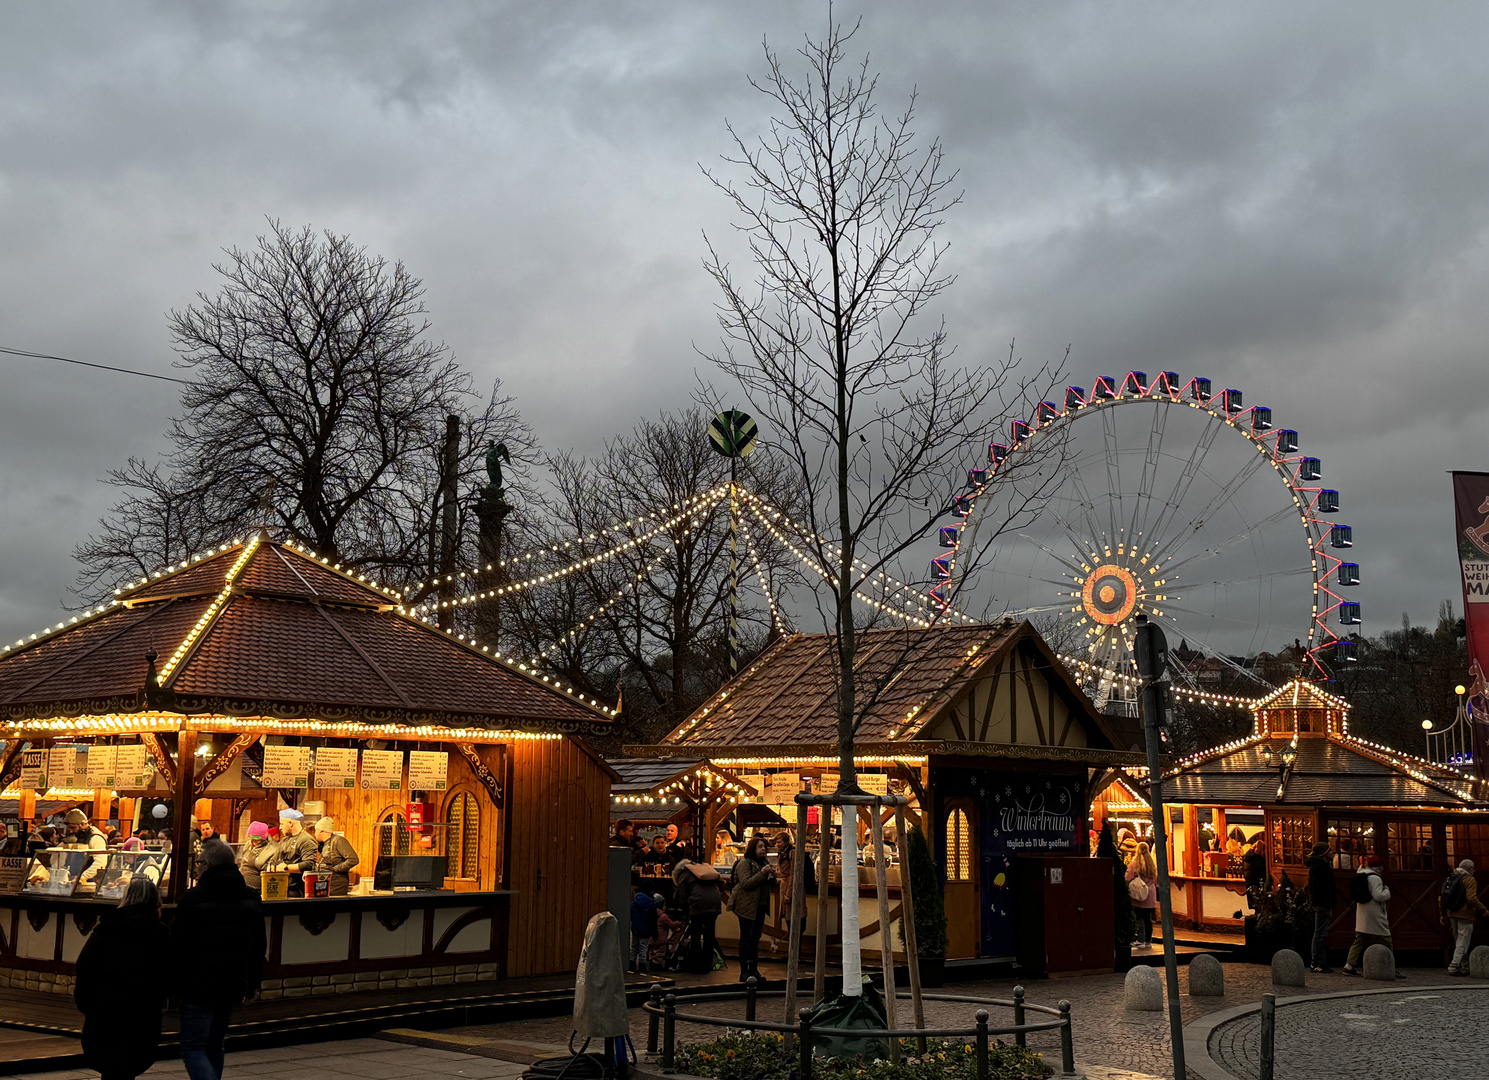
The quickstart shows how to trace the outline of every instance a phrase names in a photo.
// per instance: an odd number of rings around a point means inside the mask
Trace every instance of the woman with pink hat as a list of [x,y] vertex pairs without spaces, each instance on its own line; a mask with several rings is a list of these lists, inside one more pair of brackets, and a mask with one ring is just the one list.
[[248,841],[240,856],[239,869],[246,885],[257,895],[260,891],[261,884],[260,872],[271,864],[274,858],[274,845],[269,842],[269,827],[266,822],[254,821],[249,826],[247,832]]

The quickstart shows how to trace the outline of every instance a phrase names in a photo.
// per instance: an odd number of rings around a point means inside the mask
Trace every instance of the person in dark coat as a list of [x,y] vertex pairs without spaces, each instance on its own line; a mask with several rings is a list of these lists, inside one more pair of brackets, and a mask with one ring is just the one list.
[[245,884],[229,846],[214,839],[203,842],[202,855],[204,870],[196,886],[186,891],[178,904],[171,938],[181,999],[181,1056],[190,1080],[220,1080],[223,1067],[223,1042],[233,1008],[258,993],[267,943],[260,899]]
[[715,925],[722,906],[718,872],[710,865],[693,863],[684,857],[674,866],[673,877],[679,897],[689,916],[689,943],[686,955],[688,971],[698,975],[712,971],[717,948]]
[[1327,933],[1337,902],[1337,886],[1327,843],[1319,842],[1314,845],[1311,854],[1305,861],[1309,876],[1308,883],[1310,904],[1313,910],[1314,926],[1311,951],[1311,971],[1327,974],[1333,970],[1327,966]]
[[74,1000],[84,1019],[81,1042],[85,1063],[100,1072],[102,1080],[132,1080],[149,1069],[156,1059],[161,1031],[162,1008],[170,987],[170,934],[160,920],[161,901],[155,884],[143,875],[131,879],[119,907],[104,911],[77,958]]
[[749,841],[745,854],[735,864],[731,876],[730,909],[735,912],[739,923],[739,981],[743,982],[752,976],[763,981],[758,969],[759,944],[768,913],[771,888],[776,874],[775,867],[768,861],[768,846],[764,837],[757,835]]

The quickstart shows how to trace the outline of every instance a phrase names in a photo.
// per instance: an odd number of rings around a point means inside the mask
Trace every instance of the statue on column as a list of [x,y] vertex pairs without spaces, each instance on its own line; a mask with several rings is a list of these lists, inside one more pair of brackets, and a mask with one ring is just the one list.
[[[484,458],[489,483],[481,491],[475,508],[478,524],[478,548],[481,567],[492,566],[493,570],[488,573],[489,588],[504,582],[505,576],[499,565],[503,555],[504,519],[512,508],[505,498],[503,465],[511,466],[511,456],[505,444],[500,442],[490,446]],[[476,613],[477,637],[499,647],[501,626],[499,598],[491,597],[479,603]]]

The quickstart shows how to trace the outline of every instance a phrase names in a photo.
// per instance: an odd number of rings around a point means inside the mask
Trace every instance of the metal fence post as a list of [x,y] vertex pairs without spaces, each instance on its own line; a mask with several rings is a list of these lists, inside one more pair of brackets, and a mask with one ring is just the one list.
[[[661,1018],[659,1012],[648,1012],[648,1028],[647,1051],[654,1054],[658,1051],[658,1043],[660,1023]],[[662,1005],[662,995],[660,989],[654,988],[650,996],[649,1004],[659,1010]]]
[[755,976],[749,976],[746,981],[745,1020],[753,1022],[756,1018],[757,980]]
[[674,1064],[675,1036],[675,1012],[676,994],[667,994],[664,1002],[665,1014],[663,1028],[662,1068],[664,1073],[672,1073]]
[[989,1046],[988,1025],[989,1014],[984,1010],[978,1010],[975,1015],[976,1025],[976,1053],[977,1075],[978,1080],[988,1080],[988,1050]]
[[798,1033],[799,1053],[798,1080],[811,1080],[813,1052],[811,1042],[811,1009],[802,1008],[799,1013],[799,1029]]
[[[1020,985],[1014,987],[1013,994],[1014,1005],[1013,1010],[1014,1026],[1021,1028],[1025,1021],[1025,988]],[[1015,1036],[1016,1045],[1020,1047],[1026,1047],[1026,1033],[1022,1030],[1018,1030]]]
[[1261,1009],[1261,1036],[1259,1080],[1274,1080],[1275,1041],[1275,996],[1270,993],[1262,996]]
[[1062,1075],[1072,1076],[1076,1074],[1073,1049],[1073,1037],[1071,1019],[1071,1003],[1067,1000],[1059,1000],[1058,1007],[1063,1023],[1061,1030],[1061,1037]]

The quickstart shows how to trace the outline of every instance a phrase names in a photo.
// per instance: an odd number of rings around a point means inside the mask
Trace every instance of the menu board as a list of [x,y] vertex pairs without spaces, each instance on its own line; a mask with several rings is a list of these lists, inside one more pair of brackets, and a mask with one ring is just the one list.
[[740,774],[740,780],[754,790],[752,795],[741,797],[746,801],[757,802],[761,801],[764,794],[764,775],[756,773]]
[[316,751],[314,761],[314,787],[321,789],[354,789],[357,785],[358,750],[354,748],[344,748],[322,747]]
[[441,751],[425,751],[415,750],[409,752],[409,775],[408,784],[411,791],[443,791],[447,789],[448,781],[448,753]]
[[19,895],[24,884],[29,860],[24,857],[0,857],[0,895]]
[[79,788],[87,785],[87,746],[68,744],[55,746],[50,749],[47,773],[51,788]]
[[106,788],[110,789],[116,787],[116,772],[117,748],[113,746],[95,745],[88,751],[86,779],[88,787],[96,789]]
[[148,759],[148,748],[142,744],[119,745],[114,748],[115,754],[114,768],[115,772],[115,787],[130,789],[144,788],[150,783],[154,770]]
[[765,802],[769,805],[781,806],[794,804],[795,797],[801,790],[801,779],[798,773],[777,773],[768,777]]
[[815,794],[828,795],[835,793],[838,789],[840,777],[839,773],[830,773],[824,772],[813,783],[813,790]]
[[402,789],[404,752],[393,751],[363,750],[361,756],[361,785],[364,790],[398,790]]
[[25,790],[44,791],[48,788],[47,764],[48,758],[46,749],[29,749],[22,752],[22,767],[18,786]]
[[310,747],[282,746],[265,746],[260,784],[265,788],[306,790],[308,786],[312,752]]
[[888,775],[880,773],[859,773],[858,778],[861,789],[867,794],[876,795],[888,795]]

